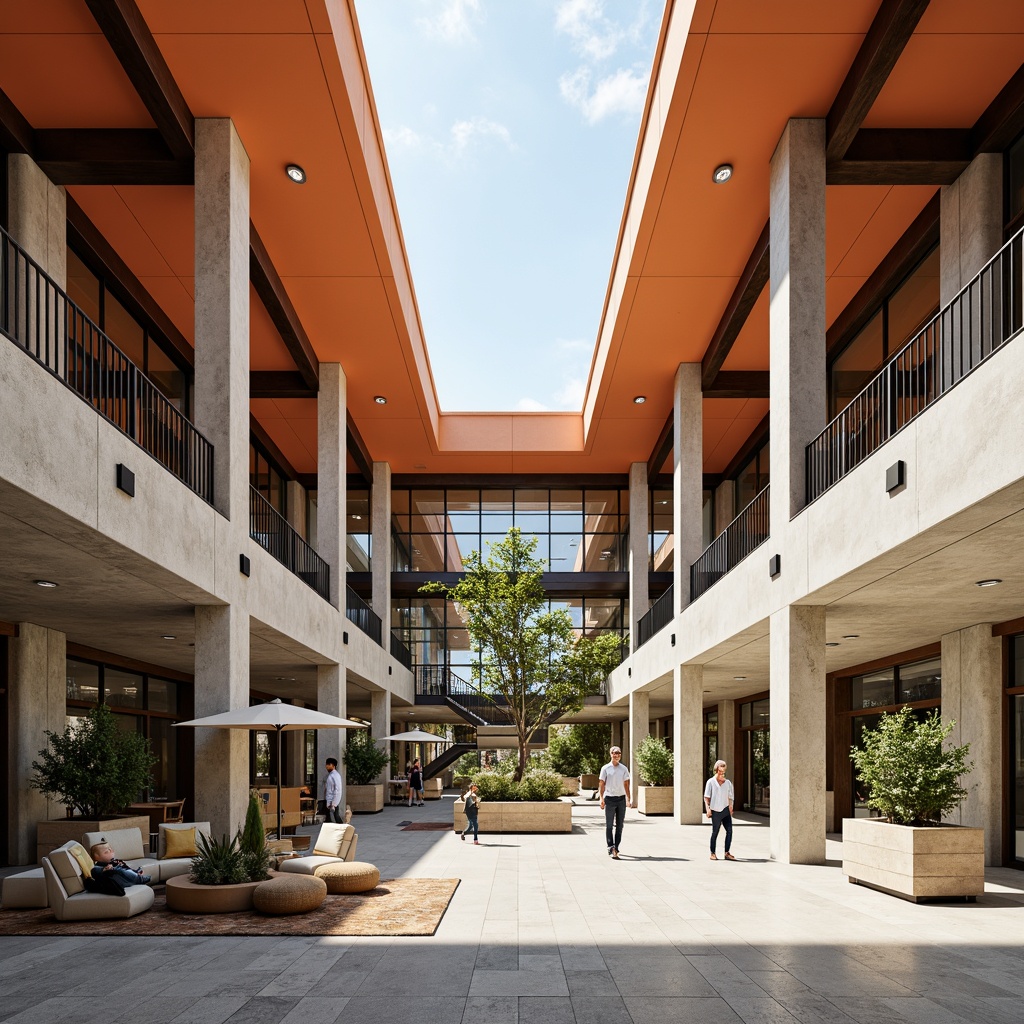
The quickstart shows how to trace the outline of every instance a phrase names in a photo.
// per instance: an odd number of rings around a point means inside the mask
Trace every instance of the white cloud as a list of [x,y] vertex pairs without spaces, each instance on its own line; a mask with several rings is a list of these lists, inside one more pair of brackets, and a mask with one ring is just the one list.
[[532,398],[526,397],[522,397],[517,401],[514,411],[535,412],[541,412],[548,411],[548,407],[542,403]]
[[385,143],[389,148],[400,148],[411,149],[421,147],[424,143],[424,139],[416,131],[404,125],[394,129],[383,128],[382,132]]
[[559,81],[559,89],[563,100],[580,111],[588,123],[593,125],[611,116],[622,115],[633,117],[642,113],[648,85],[646,72],[640,70],[620,69],[601,79],[591,88],[592,73],[588,67],[581,67],[574,72],[564,74]]
[[394,128],[383,128],[383,135],[386,147],[391,154],[400,151],[416,151],[432,155],[447,163],[453,163],[464,157],[476,141],[496,138],[510,151],[515,152],[517,147],[508,128],[502,124],[481,116],[471,118],[457,121],[450,128],[448,138],[444,140],[421,134],[405,125]]
[[605,16],[603,0],[562,0],[556,10],[555,29],[569,36],[575,50],[589,60],[598,61],[608,58],[614,54],[624,33],[623,28]]
[[480,0],[449,0],[440,11],[432,17],[422,17],[417,19],[417,23],[430,37],[438,39],[450,44],[458,44],[475,40],[473,25],[480,13]]
[[507,127],[482,116],[478,116],[468,120],[462,120],[454,123],[450,131],[454,148],[458,152],[464,151],[475,137],[493,137],[505,144],[509,150],[515,150],[516,146]]
[[582,411],[586,388],[586,382],[584,378],[573,377],[565,381],[563,385],[556,393],[556,400],[559,406],[565,409],[575,411]]

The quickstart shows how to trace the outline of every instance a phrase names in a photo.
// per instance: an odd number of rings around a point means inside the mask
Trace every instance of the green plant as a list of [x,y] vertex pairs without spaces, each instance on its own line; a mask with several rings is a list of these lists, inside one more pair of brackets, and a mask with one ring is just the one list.
[[673,752],[667,748],[663,740],[647,735],[637,747],[635,758],[637,772],[642,779],[652,786],[667,785],[673,783],[674,765]]
[[469,751],[461,756],[454,765],[453,773],[458,776],[471,776],[480,771],[480,755],[479,751]]
[[478,785],[480,799],[488,801],[511,801],[517,798],[517,785],[511,776],[492,772],[482,772],[473,776],[472,781]]
[[553,727],[549,748],[552,769],[561,775],[571,777],[587,773],[596,773],[607,759],[611,738],[610,725],[603,723],[581,723],[568,726]]
[[374,782],[385,768],[391,763],[389,754],[377,747],[368,730],[350,735],[343,757],[348,783],[354,785],[368,785]]
[[563,789],[561,776],[553,772],[540,770],[528,772],[518,784],[518,795],[520,800],[529,801],[553,801],[560,798]]
[[905,707],[895,714],[883,714],[877,728],[863,731],[861,748],[852,748],[850,754],[860,779],[860,784],[868,793],[867,802],[890,822],[908,825],[922,825],[938,820],[942,814],[956,808],[968,794],[959,780],[973,768],[973,762],[968,763],[969,744],[943,750],[943,744],[956,722],[943,723],[937,710],[919,721],[910,708]]
[[219,840],[197,831],[196,839],[199,850],[198,854],[193,858],[189,878],[197,884],[206,885],[236,884],[249,881],[241,850],[238,845],[237,837],[222,835]]
[[54,797],[73,813],[77,812],[86,817],[96,818],[118,813],[150,785],[155,758],[150,751],[149,741],[138,733],[122,731],[109,707],[103,704],[88,712],[84,719],[66,727],[63,733],[46,731],[48,746],[39,752],[39,759],[32,763],[33,775],[29,784],[49,797]]
[[270,854],[266,846],[266,839],[262,811],[262,802],[257,792],[253,791],[250,796],[244,825],[238,837],[238,842],[244,870],[248,881],[261,881],[269,878]]

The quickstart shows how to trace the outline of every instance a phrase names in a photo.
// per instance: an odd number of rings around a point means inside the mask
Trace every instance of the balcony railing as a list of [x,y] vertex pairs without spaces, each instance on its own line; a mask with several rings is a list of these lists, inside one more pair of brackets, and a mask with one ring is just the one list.
[[637,623],[637,648],[649,641],[652,637],[672,621],[674,617],[674,588],[671,584],[666,591],[657,599],[649,610]]
[[370,607],[350,586],[346,585],[346,614],[353,624],[379,645],[383,646],[382,635],[382,621]]
[[1024,228],[1008,242],[950,304],[909,341],[806,449],[806,485],[808,503],[816,499],[963,379],[1022,329],[1022,238]]
[[412,670],[412,655],[407,645],[397,636],[392,632],[390,636],[390,655],[406,668]]
[[700,556],[690,569],[690,587],[691,601],[702,595],[767,539],[770,531],[769,498],[770,487],[765,486]]
[[199,496],[212,505],[214,489],[213,446],[100,329],[68,297],[7,233],[0,230],[0,331],[65,384]]
[[294,529],[256,488],[250,487],[250,537],[276,559],[326,600],[330,600],[329,565]]

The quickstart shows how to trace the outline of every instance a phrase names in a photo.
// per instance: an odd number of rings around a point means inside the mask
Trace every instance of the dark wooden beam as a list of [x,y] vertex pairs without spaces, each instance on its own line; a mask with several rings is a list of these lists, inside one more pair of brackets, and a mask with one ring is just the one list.
[[769,371],[720,371],[711,387],[703,391],[704,399],[719,398],[768,398],[770,377]]
[[874,18],[826,117],[826,160],[833,163],[842,160],[928,6],[929,0],[882,0]]
[[1003,152],[1024,130],[1024,64],[1022,64],[975,124],[971,133],[973,154],[985,152]]
[[34,156],[34,134],[31,126],[4,91],[0,90],[0,148],[9,153],[27,153]]
[[673,447],[674,411],[670,412],[664,425],[652,450],[647,463],[647,473],[649,482],[659,473]]
[[61,185],[107,185],[192,184],[194,180],[194,159],[173,159],[159,133],[154,129],[38,129],[34,132],[35,160],[53,183]]
[[347,412],[347,441],[348,451],[365,481],[372,486],[373,476],[372,464],[373,460],[365,443],[350,412]]
[[279,398],[317,398],[317,392],[308,386],[302,376],[296,371],[250,371],[250,398],[272,399]]
[[861,129],[850,145],[843,161],[826,163],[827,184],[883,184],[887,185],[926,184],[942,185],[952,183],[966,167],[973,156],[970,129]]
[[770,222],[766,222],[752,250],[716,330],[702,360],[702,389],[706,391],[714,385],[715,380],[747,318],[768,280],[770,263],[769,250]]
[[319,361],[280,278],[254,225],[250,221],[250,278],[253,286],[270,316],[306,385],[314,391],[319,391]]
[[189,161],[194,157],[195,141],[194,118],[134,0],[86,0],[88,7],[125,72],[148,111],[172,155],[176,160]]

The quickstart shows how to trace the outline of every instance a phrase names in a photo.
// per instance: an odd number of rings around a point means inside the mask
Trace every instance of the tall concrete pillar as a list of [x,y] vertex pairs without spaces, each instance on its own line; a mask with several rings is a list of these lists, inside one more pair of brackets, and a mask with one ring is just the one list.
[[674,458],[674,612],[677,616],[690,602],[690,568],[703,551],[702,513],[703,509],[703,453],[701,367],[699,363],[678,365],[674,385],[673,454]]
[[771,500],[771,531],[777,544],[785,526],[805,504],[805,448],[826,425],[825,272],[825,128],[823,119],[793,119],[788,122],[772,158],[770,168],[770,394],[772,414],[770,456]]
[[630,653],[634,653],[637,646],[637,623],[646,613],[650,606],[648,588],[649,560],[649,494],[646,462],[630,464],[629,481],[629,567]]
[[16,153],[7,156],[8,193],[7,223],[11,236],[28,254],[62,289],[66,288],[67,222],[66,213],[66,194],[64,188],[53,184],[28,154]]
[[723,700],[718,703],[718,751],[717,758],[725,761],[727,765],[727,776],[733,779],[735,788],[738,783],[735,777],[736,757],[736,702],[731,700]]
[[286,483],[286,517],[288,522],[303,539],[308,539],[307,506],[307,498],[306,489],[299,482],[289,479]]
[[[285,748],[283,752],[283,785],[290,786],[301,786],[305,784],[305,731],[288,731],[283,733]],[[294,701],[295,706],[302,707],[304,702]]]
[[219,512],[248,533],[249,503],[249,302],[249,159],[230,118],[196,120],[195,197],[195,423],[214,447],[214,504]]
[[999,249],[1003,241],[1003,155],[999,153],[982,153],[973,160],[954,183],[940,189],[940,305],[945,306],[961,291]]
[[631,793],[633,806],[637,806],[637,791],[641,783],[637,763],[637,750],[639,746],[650,734],[649,701],[649,693],[645,691],[633,691],[629,697],[629,747],[627,764],[631,773],[632,779]]
[[736,492],[736,480],[729,479],[721,482],[715,490],[714,511],[714,536],[717,538],[733,520],[738,510],[735,508]]
[[9,745],[7,750],[9,855],[12,864],[34,864],[36,860],[36,822],[64,816],[65,810],[59,803],[51,802],[28,783],[33,774],[32,763],[47,745],[46,732],[64,733],[66,718],[66,634],[31,623],[19,623],[17,637],[10,638],[8,644],[8,681]]
[[970,744],[969,760],[974,761],[974,768],[962,781],[969,794],[964,803],[944,819],[954,823],[985,828],[986,865],[999,865],[1002,859],[1002,786],[993,782],[1004,777],[1002,753],[1002,726],[1001,715],[1003,692],[1001,638],[991,636],[991,624],[979,624],[948,634],[941,637],[942,716],[945,721],[954,720],[956,725],[947,741],[948,745]]
[[[391,742],[382,738],[390,734],[391,704],[391,693],[388,689],[371,691],[371,734],[378,748],[390,756]],[[391,776],[390,765],[383,769],[375,781],[379,783],[386,783]]]
[[[197,718],[249,706],[249,674],[250,656],[249,615],[236,604],[195,607],[195,713]],[[210,821],[214,835],[234,832],[244,819],[250,784],[248,733],[234,729],[196,728],[195,733],[195,769],[196,820]]]
[[621,750],[623,743],[623,722],[620,720],[615,720],[611,722],[611,739],[610,746],[619,746]]
[[[347,719],[347,701],[346,674],[344,666],[337,664],[317,665],[317,711]],[[346,788],[343,755],[347,734],[346,730],[318,729],[318,747],[319,753],[317,771],[318,799],[322,796],[325,773],[324,762],[329,757],[336,759],[342,779],[342,794],[341,807],[345,805]]]
[[702,819],[704,775],[703,766],[703,665],[675,665],[673,675],[673,695],[674,715],[673,719],[674,789],[674,818],[678,824],[700,824]]
[[380,616],[386,637],[391,636],[391,582],[392,560],[391,527],[391,466],[385,462],[374,462],[373,467],[373,476],[371,496],[372,606],[376,614]]
[[770,774],[771,796],[770,848],[772,858],[785,863],[821,864],[825,859],[826,784],[825,609],[819,606],[788,605],[770,616]]
[[330,598],[333,606],[344,609],[346,577],[346,493],[347,447],[346,421],[347,379],[340,363],[321,363],[317,404],[318,412],[318,440],[317,463],[318,474],[317,521],[319,554],[326,560],[330,568]]

